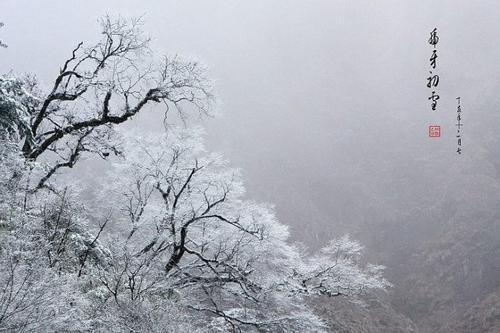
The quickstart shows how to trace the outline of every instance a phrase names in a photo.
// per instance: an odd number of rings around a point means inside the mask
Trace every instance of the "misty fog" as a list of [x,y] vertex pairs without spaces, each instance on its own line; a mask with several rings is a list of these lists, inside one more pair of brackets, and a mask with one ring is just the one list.
[[[97,20],[105,15],[144,18],[146,32],[152,39],[152,51],[195,59],[208,66],[217,99],[216,116],[198,121],[205,129],[207,151],[221,152],[233,167],[240,167],[247,190],[246,198],[272,204],[280,222],[290,227],[291,238],[315,252],[331,239],[347,233],[365,247],[366,260],[386,266],[384,276],[393,285],[361,311],[334,299],[324,301],[334,311],[324,310],[332,332],[495,332],[500,328],[500,161],[498,140],[500,95],[500,19],[500,5],[495,1],[237,1],[55,1],[1,0],[0,5],[0,40],[9,46],[0,50],[1,73],[35,73],[42,87],[50,90],[53,79],[77,42],[97,39],[100,35]],[[431,112],[426,79],[429,75],[429,33],[436,27],[438,32],[439,107]],[[130,128],[153,134],[162,132],[163,113],[146,110]],[[456,97],[461,97],[463,116],[463,153],[457,155],[456,120]],[[94,168],[101,168],[107,163],[89,158],[77,177],[92,177]],[[429,138],[427,130],[430,124],[441,124],[441,138]]]

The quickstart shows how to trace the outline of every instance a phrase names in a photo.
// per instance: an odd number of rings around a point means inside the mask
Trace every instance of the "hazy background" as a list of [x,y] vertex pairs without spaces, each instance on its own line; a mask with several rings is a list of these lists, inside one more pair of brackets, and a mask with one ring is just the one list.
[[[51,84],[57,70],[79,41],[94,41],[99,31],[97,21],[102,15],[145,16],[145,29],[153,39],[153,46],[159,53],[178,54],[196,57],[209,66],[211,77],[216,80],[220,116],[206,122],[208,149],[221,152],[244,172],[250,197],[274,203],[280,220],[291,226],[293,237],[315,248],[339,233],[348,232],[366,243],[370,258],[388,265],[388,274],[396,284],[407,276],[411,258],[422,251],[422,245],[450,226],[444,222],[461,215],[468,224],[477,215],[478,204],[495,219],[498,212],[498,143],[496,131],[500,124],[496,109],[499,104],[500,6],[497,1],[192,1],[48,1],[0,0],[0,20],[6,24],[0,31],[0,38],[10,46],[0,53],[0,72],[33,72],[47,85]],[[430,91],[426,86],[432,47],[427,42],[431,30],[436,27],[440,38],[436,73],[440,75],[438,110],[432,113],[428,99]],[[456,96],[462,96],[463,124],[463,156],[456,155]],[[428,139],[427,126],[431,124],[442,125],[441,139]],[[142,122],[144,130],[153,130],[157,117],[149,113]]]

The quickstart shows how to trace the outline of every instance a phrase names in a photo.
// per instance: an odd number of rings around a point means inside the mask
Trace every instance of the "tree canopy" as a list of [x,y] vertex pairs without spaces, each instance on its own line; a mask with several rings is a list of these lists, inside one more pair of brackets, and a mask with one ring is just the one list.
[[[94,44],[78,43],[61,67],[49,91],[44,91],[33,77],[3,76],[0,80],[0,197],[0,260],[4,269],[0,272],[0,328],[19,331],[188,332],[301,332],[326,330],[325,322],[308,307],[308,299],[320,296],[354,298],[371,289],[383,289],[389,285],[381,275],[383,267],[366,264],[361,260],[362,247],[347,236],[333,240],[315,255],[289,241],[288,227],[278,222],[271,206],[246,199],[240,174],[219,155],[208,153],[203,146],[200,129],[189,124],[188,114],[209,115],[214,102],[211,82],[200,64],[177,57],[165,57],[159,62],[149,48],[149,39],[143,35],[140,20],[114,20],[107,17],[102,20],[102,39]],[[67,181],[57,176],[64,170],[75,166],[83,156],[97,156],[110,162],[106,184],[99,191],[99,203],[89,207]],[[154,136],[139,132],[118,132],[118,125],[129,121],[150,106],[167,117],[171,111],[177,112],[181,123],[170,126],[163,135]]]

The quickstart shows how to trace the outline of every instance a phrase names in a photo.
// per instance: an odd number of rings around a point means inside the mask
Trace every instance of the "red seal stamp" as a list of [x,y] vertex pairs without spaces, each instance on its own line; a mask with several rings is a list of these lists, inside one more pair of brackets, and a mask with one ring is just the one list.
[[440,137],[441,132],[440,131],[440,126],[436,125],[430,125],[428,130],[429,136],[430,137]]

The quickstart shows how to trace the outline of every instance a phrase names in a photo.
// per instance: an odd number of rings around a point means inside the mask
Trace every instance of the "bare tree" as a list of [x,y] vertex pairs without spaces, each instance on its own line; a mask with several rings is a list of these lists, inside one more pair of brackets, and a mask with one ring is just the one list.
[[118,147],[110,142],[113,126],[127,121],[153,103],[163,105],[165,113],[172,109],[177,110],[182,118],[186,115],[184,109],[190,109],[205,114],[209,112],[213,97],[210,88],[210,83],[205,76],[204,68],[195,62],[185,62],[176,57],[165,57],[158,63],[151,59],[148,45],[150,40],[142,35],[142,23],[140,19],[127,21],[122,19],[114,21],[107,16],[101,21],[103,38],[97,43],[86,48],[82,41],[74,48],[69,58],[63,63],[50,92],[45,95],[36,90],[35,84],[28,89],[40,96],[36,102],[28,106],[29,123],[24,134],[25,140],[22,150],[25,157],[30,160],[36,160],[45,155],[51,156],[57,161],[49,167],[36,185],[36,189],[46,187],[49,179],[61,168],[72,168],[82,153],[93,153],[105,158],[111,153],[119,153]]
[[236,332],[265,330],[276,331],[322,331],[323,323],[304,303],[305,298],[323,295],[331,297],[339,296],[354,297],[370,289],[384,288],[388,283],[380,277],[381,267],[360,264],[361,245],[345,237],[334,241],[315,256],[308,258],[295,246],[287,243],[288,233],[286,227],[280,224],[269,207],[242,199],[244,189],[236,171],[228,169],[224,161],[215,155],[203,156],[198,136],[183,132],[159,139],[132,140],[113,181],[115,190],[103,194],[114,203],[123,202],[120,213],[113,218],[124,228],[110,240],[113,262],[98,270],[98,279],[109,293],[108,306],[123,308],[159,297],[165,301],[175,300],[194,313],[193,318]]

